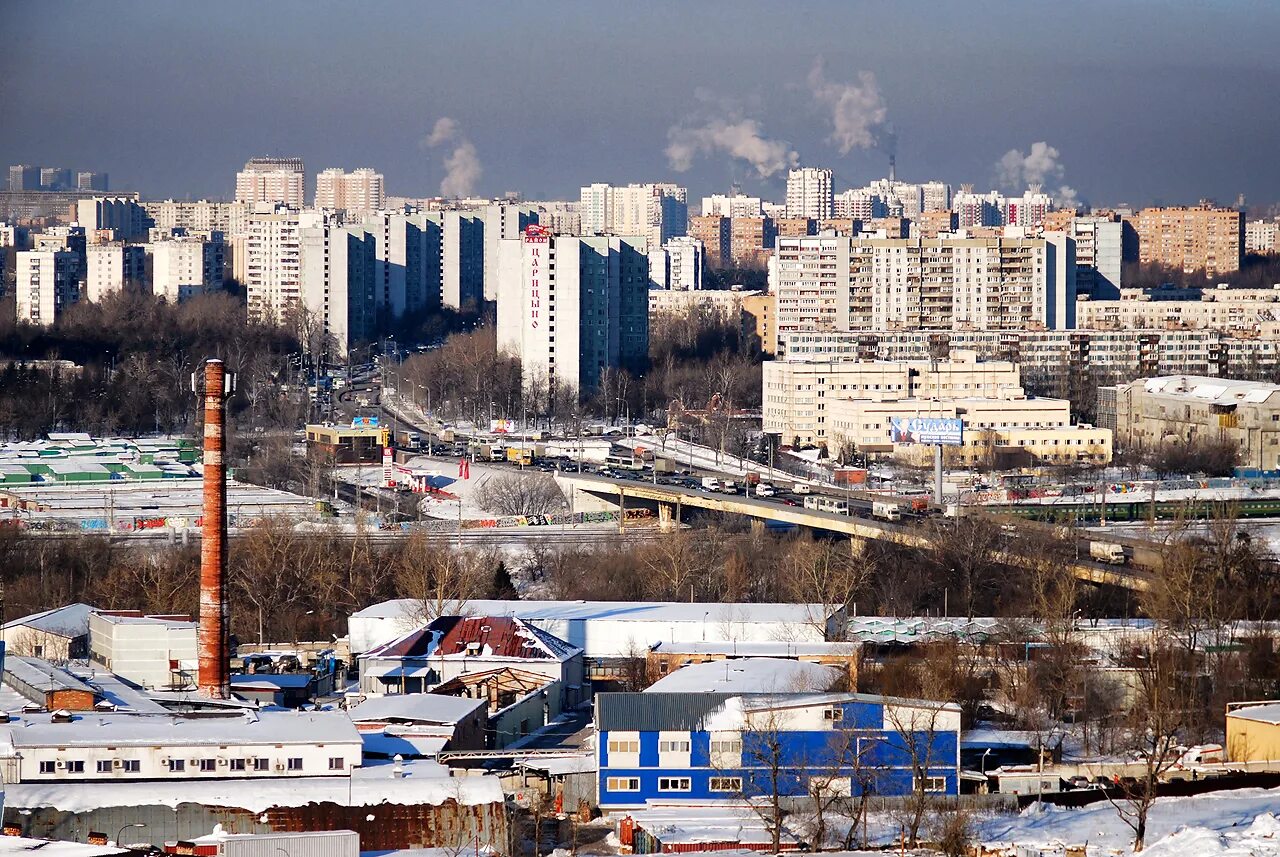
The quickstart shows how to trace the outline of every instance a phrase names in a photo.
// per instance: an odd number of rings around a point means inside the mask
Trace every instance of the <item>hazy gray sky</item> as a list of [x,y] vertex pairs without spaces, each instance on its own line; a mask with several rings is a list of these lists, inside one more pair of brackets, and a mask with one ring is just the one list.
[[434,195],[444,181],[488,195],[517,189],[530,198],[576,198],[578,186],[593,181],[679,181],[696,197],[741,179],[746,189],[779,198],[786,163],[831,166],[840,188],[884,175],[886,126],[898,133],[898,177],[995,186],[1003,172],[1012,180],[1043,175],[1047,187],[1068,186],[1092,204],[1233,200],[1242,191],[1256,204],[1280,199],[1280,2],[891,2],[427,2],[55,2],[0,2],[0,161],[107,170],[115,187],[150,195],[230,197],[237,168],[253,154],[300,155],[311,175],[328,166],[372,166],[385,173],[389,194]]

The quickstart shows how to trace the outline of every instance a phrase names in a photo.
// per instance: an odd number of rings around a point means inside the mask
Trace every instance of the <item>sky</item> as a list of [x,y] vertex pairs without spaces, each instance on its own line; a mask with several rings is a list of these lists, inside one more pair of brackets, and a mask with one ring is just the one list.
[[528,199],[576,199],[579,186],[593,182],[674,181],[689,187],[691,200],[738,183],[747,191],[781,200],[789,165],[833,168],[837,191],[884,176],[895,137],[899,178],[1014,190],[1034,179],[1056,196],[1100,206],[1193,203],[1200,198],[1268,204],[1280,198],[1280,2],[1105,0],[993,2],[825,2],[544,0],[540,3],[283,0],[240,2],[0,0],[0,161],[107,171],[114,190],[137,190],[149,198],[230,198],[237,169],[255,155],[302,156],[310,177],[325,167],[373,167],[384,174],[389,195],[521,192]]

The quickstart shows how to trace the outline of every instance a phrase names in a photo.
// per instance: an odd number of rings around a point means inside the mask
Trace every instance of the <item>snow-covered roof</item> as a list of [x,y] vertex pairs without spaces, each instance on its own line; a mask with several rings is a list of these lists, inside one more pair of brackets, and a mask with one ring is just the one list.
[[1276,703],[1244,706],[1229,711],[1226,716],[1252,721],[1271,724],[1280,724],[1280,702]]
[[515,757],[514,762],[518,767],[543,772],[550,776],[561,776],[578,773],[591,773],[598,770],[598,762],[594,753],[579,753],[560,756],[548,756],[542,755],[523,758]]
[[[681,621],[702,623],[722,621],[727,610],[732,612],[733,621],[747,623],[756,621],[809,623],[818,613],[824,617],[830,610],[823,604],[742,603],[736,604],[683,602],[576,601],[467,600],[461,605],[469,615],[510,616],[526,620],[569,620],[610,619],[663,622]],[[399,619],[421,613],[421,602],[410,599],[394,599],[372,605],[353,614],[353,619],[368,618]]]
[[191,620],[162,616],[123,615],[106,612],[102,612],[97,614],[105,621],[111,624],[122,625],[161,625],[170,629],[193,629],[197,627],[197,623]]
[[105,857],[127,853],[126,849],[109,846],[102,846],[70,841],[48,840],[16,836],[0,836],[0,855],[12,855],[12,857],[52,857]]
[[659,654],[720,655],[742,657],[773,657],[790,658],[808,656],[855,656],[860,648],[858,643],[840,642],[774,641],[705,641],[675,642],[661,641],[654,644],[650,650]]
[[1264,402],[1280,391],[1280,386],[1269,383],[1187,375],[1183,376],[1164,376],[1146,379],[1142,382],[1146,393],[1184,398],[1190,400],[1223,404],[1234,404],[1239,402],[1256,403]]
[[436,658],[473,660],[480,658],[565,661],[581,653],[581,649],[523,620],[507,616],[474,616],[440,616],[429,624],[382,645],[366,653],[368,658]]
[[712,661],[683,667],[658,680],[645,691],[659,693],[698,693],[715,692],[738,693],[769,693],[830,690],[843,675],[842,671],[832,667],[787,659],[771,658],[737,658]]
[[6,784],[5,807],[14,809],[50,807],[67,812],[86,812],[109,807],[177,806],[187,803],[242,809],[258,813],[273,807],[294,807],[325,803],[347,806],[441,804],[453,799],[465,806],[502,803],[504,798],[499,779],[490,776],[450,777],[447,770],[435,762],[407,761],[402,766],[404,776],[396,779],[389,764],[369,765],[353,770],[350,777],[280,778],[243,780],[177,780],[125,782],[86,782]]
[[485,705],[485,700],[426,693],[370,696],[348,711],[350,718],[355,723],[390,721],[403,721],[436,724],[455,724]]
[[0,735],[18,749],[28,747],[103,746],[197,746],[210,745],[355,743],[361,740],[354,725],[344,713],[323,711],[303,712],[265,711],[232,716],[185,717],[172,715],[105,713],[77,713],[70,722],[52,722],[50,714],[25,714],[6,725],[0,725]]
[[4,624],[3,628],[7,630],[19,627],[28,627],[42,632],[70,638],[88,634],[88,616],[94,609],[91,605],[83,603],[74,603],[16,619]]

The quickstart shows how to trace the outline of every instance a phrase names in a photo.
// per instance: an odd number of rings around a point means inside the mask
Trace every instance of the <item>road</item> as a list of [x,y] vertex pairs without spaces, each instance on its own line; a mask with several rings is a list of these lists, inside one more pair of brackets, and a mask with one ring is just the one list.
[[540,731],[521,747],[521,749],[557,749],[561,748],[574,749],[581,748],[586,737],[591,733],[593,716],[590,706],[577,708],[562,714],[562,720],[553,723],[545,729]]

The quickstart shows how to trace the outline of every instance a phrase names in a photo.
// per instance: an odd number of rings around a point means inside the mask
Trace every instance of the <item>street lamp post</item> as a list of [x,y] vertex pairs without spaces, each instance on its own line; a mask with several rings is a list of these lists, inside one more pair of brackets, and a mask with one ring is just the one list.
[[134,823],[126,824],[120,827],[117,834],[116,842],[116,846],[120,847],[124,829],[147,827],[146,823],[136,822]]

